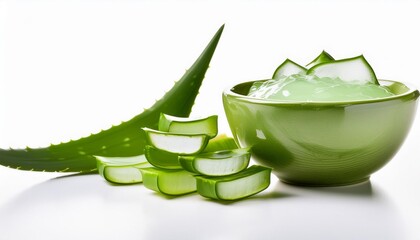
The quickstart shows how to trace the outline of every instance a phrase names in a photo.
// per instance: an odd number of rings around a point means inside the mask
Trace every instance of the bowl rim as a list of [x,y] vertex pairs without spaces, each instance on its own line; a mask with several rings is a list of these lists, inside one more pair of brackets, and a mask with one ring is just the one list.
[[261,98],[251,97],[234,92],[233,89],[238,86],[248,84],[259,81],[266,81],[271,79],[263,79],[259,80],[256,80],[237,83],[227,88],[223,92],[223,97],[233,97],[239,100],[251,103],[265,104],[270,105],[305,105],[328,106],[335,106],[364,104],[373,103],[384,102],[394,100],[404,100],[417,99],[420,94],[418,90],[410,84],[405,83],[393,80],[377,79],[382,84],[387,84],[398,83],[408,88],[406,92],[387,97],[381,98],[371,99],[343,101],[294,101],[265,99]]

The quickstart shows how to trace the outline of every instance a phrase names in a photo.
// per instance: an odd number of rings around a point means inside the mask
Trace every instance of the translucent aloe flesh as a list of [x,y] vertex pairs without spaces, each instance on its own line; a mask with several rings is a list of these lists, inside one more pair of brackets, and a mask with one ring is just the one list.
[[363,55],[362,55],[352,58],[336,60],[335,61],[322,63],[314,66],[307,71],[307,75],[315,75],[321,77],[338,78],[345,82],[349,82],[361,84],[370,84],[379,85],[379,83],[374,72],[372,68]]
[[134,166],[113,166],[109,167],[105,166],[103,171],[103,175],[102,176],[108,181],[112,183],[121,184],[128,184],[141,183],[142,181],[142,175],[140,169],[143,168],[151,167],[153,166],[148,163],[145,163]]
[[245,170],[244,170],[239,173],[232,175],[221,177],[196,176],[197,184],[197,192],[201,195],[205,197],[210,198],[217,200],[236,200],[250,196],[258,193],[262,191],[267,188],[270,184],[270,177],[271,169],[263,166],[254,165]]
[[143,185],[148,189],[168,195],[181,195],[193,192],[195,192],[197,188],[196,185],[196,180],[194,177],[194,175],[184,170],[172,170],[153,168],[145,168],[141,170],[143,177]]
[[272,78],[275,79],[277,79],[283,76],[288,76],[296,74],[302,74],[306,73],[307,69],[303,67],[289,59],[286,59],[283,63],[279,65],[279,66],[275,71]]
[[209,153],[205,153],[193,156],[179,156],[179,162],[184,169],[191,172],[204,175],[211,176],[223,176],[237,173],[243,170],[248,166],[250,158],[250,154],[249,149],[237,149],[233,150],[229,150],[213,152]]
[[196,154],[202,151],[207,145],[209,140],[209,136],[205,134],[196,134],[192,135],[186,134],[179,134],[164,132],[148,128],[141,128],[145,131],[147,144],[148,144],[160,150],[176,154],[183,155],[189,155]]
[[211,138],[215,137],[218,131],[217,120],[218,119],[217,115],[213,115],[205,118],[194,119],[188,118],[182,118],[168,115],[162,113],[159,122],[159,126],[158,130],[163,131],[176,133],[189,134],[207,134]]
[[149,145],[148,144],[145,148],[145,155],[149,163],[156,167],[166,169],[182,169],[182,168],[178,160],[179,155],[165,151],[157,149]]
[[151,167],[150,163],[146,161],[145,155],[138,155],[140,156],[128,157],[109,157],[95,156],[97,160],[97,168],[100,175],[110,182],[120,184],[127,184],[138,183],[142,182],[142,177],[140,169],[143,168]]
[[212,57],[222,33],[224,25],[217,32],[202,53],[180,80],[159,100],[152,106],[130,120],[121,124],[83,138],[43,148],[9,149],[0,149],[0,164],[9,167],[22,170],[45,171],[78,172],[88,172],[96,170],[96,163],[93,155],[110,156],[133,156],[143,154],[144,147],[146,144],[145,134],[140,130],[141,127],[158,128],[158,123],[161,112],[180,117],[187,117],[190,113],[196,97]]

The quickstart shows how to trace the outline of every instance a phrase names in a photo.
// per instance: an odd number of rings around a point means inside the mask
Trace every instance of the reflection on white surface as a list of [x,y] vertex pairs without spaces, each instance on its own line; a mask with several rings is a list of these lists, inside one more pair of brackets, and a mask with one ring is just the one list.
[[325,188],[306,188],[293,186],[282,183],[273,178],[273,183],[267,191],[245,200],[236,202],[216,202],[205,199],[195,194],[191,194],[175,198],[166,197],[144,188],[141,184],[125,186],[114,186],[107,183],[98,175],[80,175],[52,179],[35,186],[22,193],[0,208],[0,217],[1,235],[3,239],[118,239],[277,239],[405,239],[401,219],[389,198],[369,182],[347,187]]

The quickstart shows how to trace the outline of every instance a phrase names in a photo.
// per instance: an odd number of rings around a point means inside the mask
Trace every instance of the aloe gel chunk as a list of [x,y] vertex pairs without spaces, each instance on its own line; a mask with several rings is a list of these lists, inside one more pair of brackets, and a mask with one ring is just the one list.
[[204,118],[196,118],[198,119],[177,117],[161,113],[160,117],[158,130],[168,132],[184,134],[207,134],[211,139],[217,135],[218,129],[217,122],[218,116],[214,115]]
[[195,192],[197,188],[196,185],[196,180],[193,174],[183,170],[173,170],[153,168],[143,168],[141,170],[143,177],[143,185],[148,189],[168,195],[181,195],[193,192]]
[[217,200],[236,200],[256,194],[267,188],[270,184],[270,178],[271,168],[263,167],[264,166],[255,165],[236,174],[227,176],[220,177],[200,176],[196,176],[197,182],[197,192],[204,197],[211,198]]
[[181,155],[191,155],[196,154],[202,151],[207,145],[209,140],[209,136],[205,134],[185,134],[171,133],[155,130],[148,128],[142,128],[146,134],[146,139],[148,144],[158,149],[168,152]]
[[120,184],[127,184],[138,183],[142,182],[142,176],[140,170],[142,168],[152,167],[147,161],[144,155],[138,155],[140,156],[128,157],[110,157],[94,156],[97,160],[97,166],[99,174],[105,179],[110,182]]
[[201,174],[209,176],[223,176],[237,173],[243,170],[248,166],[250,158],[250,154],[249,149],[236,149],[234,150],[228,150],[206,153],[201,154],[192,156],[180,156],[179,161],[182,167],[186,170],[194,173]]

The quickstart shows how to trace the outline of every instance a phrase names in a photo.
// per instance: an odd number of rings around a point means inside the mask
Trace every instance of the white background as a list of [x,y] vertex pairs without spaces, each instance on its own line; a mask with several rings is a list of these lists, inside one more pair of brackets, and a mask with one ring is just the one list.
[[[0,0],[0,147],[41,146],[77,138],[129,119],[161,97],[193,62],[219,27],[225,23],[225,29],[191,115],[202,116],[219,113],[221,132],[229,132],[221,104],[221,92],[233,83],[270,77],[275,68],[287,57],[304,65],[324,49],[338,59],[363,54],[371,64],[379,78],[399,80],[420,87],[418,69],[420,52],[418,28],[420,4],[414,1],[214,1],[68,0]],[[418,142],[420,135],[420,117],[418,113],[411,132],[398,154],[387,166],[372,176],[371,181],[362,185],[340,188],[299,188],[280,183],[274,178],[269,190],[253,198],[233,204],[218,204],[192,194],[171,200],[157,195],[138,185],[119,187],[109,185],[96,175],[56,178],[64,174],[26,172],[0,167],[0,239],[86,239],[281,239],[420,239],[420,187],[420,170]]]

